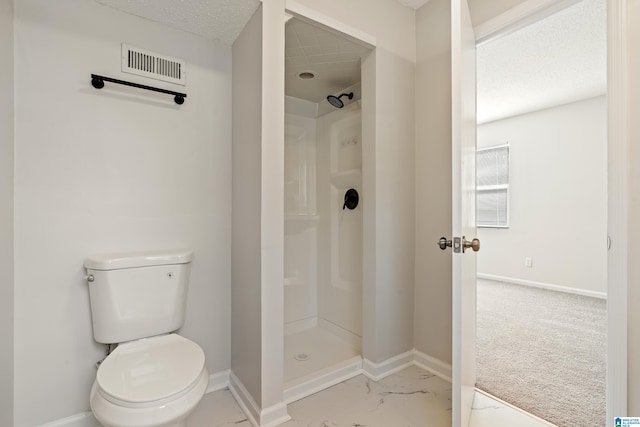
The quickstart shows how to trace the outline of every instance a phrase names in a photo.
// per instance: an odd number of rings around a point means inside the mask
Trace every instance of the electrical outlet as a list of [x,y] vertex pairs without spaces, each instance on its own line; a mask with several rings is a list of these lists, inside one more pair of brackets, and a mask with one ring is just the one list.
[[530,257],[525,257],[524,262],[525,267],[532,268],[532,258]]

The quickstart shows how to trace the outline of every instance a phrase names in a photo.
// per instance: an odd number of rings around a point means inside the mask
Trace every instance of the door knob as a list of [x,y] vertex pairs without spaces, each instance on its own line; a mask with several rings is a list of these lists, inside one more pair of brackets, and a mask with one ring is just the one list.
[[438,246],[439,246],[441,250],[446,250],[447,247],[451,247],[452,246],[452,242],[451,240],[447,240],[445,237],[441,237],[438,242]]
[[454,237],[453,240],[449,240],[444,237],[441,237],[438,242],[438,246],[439,246],[441,250],[446,250],[447,247],[452,247],[454,253],[458,253],[460,252],[461,244],[461,239],[458,237]]
[[464,254],[465,250],[466,249],[471,248],[474,252],[478,252],[480,249],[480,240],[476,238],[472,239],[471,241],[467,241],[465,237],[466,236],[463,236],[462,241],[462,250]]
[[459,253],[461,249],[464,254],[465,249],[471,248],[475,252],[480,251],[480,243],[479,239],[475,238],[471,241],[467,241],[464,235],[462,238],[456,237],[452,240],[448,240],[444,237],[441,237],[438,241],[438,245],[441,250],[446,250],[447,247],[453,247],[453,253]]

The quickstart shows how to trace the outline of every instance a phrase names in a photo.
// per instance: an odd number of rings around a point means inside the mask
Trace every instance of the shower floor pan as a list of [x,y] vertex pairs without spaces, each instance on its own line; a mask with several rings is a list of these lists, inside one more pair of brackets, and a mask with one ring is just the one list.
[[321,327],[316,327],[300,332],[285,336],[284,355],[285,360],[284,373],[284,403],[290,403],[305,397],[362,373],[362,360],[360,350],[356,348],[350,343]]

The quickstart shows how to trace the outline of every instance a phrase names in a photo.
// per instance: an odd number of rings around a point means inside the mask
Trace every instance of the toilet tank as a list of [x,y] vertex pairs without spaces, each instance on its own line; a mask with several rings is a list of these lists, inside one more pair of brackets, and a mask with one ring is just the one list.
[[146,337],[172,332],[180,328],[184,323],[189,275],[193,252],[189,250],[166,250],[164,251],[133,252],[96,255],[85,259],[84,266],[87,271],[94,337],[98,343],[120,343]]

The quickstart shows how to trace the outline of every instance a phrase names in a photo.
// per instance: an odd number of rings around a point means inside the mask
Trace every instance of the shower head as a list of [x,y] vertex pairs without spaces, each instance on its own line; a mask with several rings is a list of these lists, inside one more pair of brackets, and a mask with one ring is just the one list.
[[327,96],[327,101],[333,106],[337,108],[342,108],[344,107],[344,103],[340,98],[344,97],[342,96],[347,96],[349,100],[353,99],[353,92],[349,92],[351,93],[344,93],[337,97],[333,95],[331,95]]

